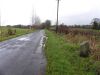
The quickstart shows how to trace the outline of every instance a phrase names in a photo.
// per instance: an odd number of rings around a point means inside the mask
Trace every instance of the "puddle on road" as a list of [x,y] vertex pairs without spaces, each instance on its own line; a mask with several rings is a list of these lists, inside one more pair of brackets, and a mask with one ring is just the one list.
[[22,37],[24,38],[20,38],[17,40],[22,41],[29,41],[30,40],[29,37]]
[[46,37],[42,36],[38,47],[36,51],[36,53],[42,53],[44,44],[44,38]]

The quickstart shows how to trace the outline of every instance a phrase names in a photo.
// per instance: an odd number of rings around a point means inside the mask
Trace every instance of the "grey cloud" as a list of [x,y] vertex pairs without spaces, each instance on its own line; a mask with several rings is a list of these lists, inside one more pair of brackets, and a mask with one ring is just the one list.
[[92,10],[92,11],[82,14],[80,14],[72,16],[65,16],[60,18],[60,22],[64,22],[63,23],[71,25],[72,24],[90,24],[92,19],[95,18],[100,18],[100,10]]

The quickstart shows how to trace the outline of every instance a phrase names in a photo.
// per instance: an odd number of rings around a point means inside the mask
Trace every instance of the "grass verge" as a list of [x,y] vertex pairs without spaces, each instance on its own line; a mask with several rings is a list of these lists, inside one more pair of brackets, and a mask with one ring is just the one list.
[[56,33],[46,30],[46,32],[48,39],[46,43],[45,53],[47,60],[47,64],[46,75],[95,75],[94,69],[90,68],[92,64],[91,64],[90,60],[91,62],[90,58],[83,58],[79,57],[79,45],[74,44],[66,42],[64,38],[63,37],[63,36],[55,34]]
[[12,29],[16,29],[16,31],[15,35],[7,35],[7,28],[2,28],[2,34],[4,35],[0,36],[0,42],[6,40],[20,36],[26,34],[33,32],[35,30],[27,29],[16,28],[12,28]]

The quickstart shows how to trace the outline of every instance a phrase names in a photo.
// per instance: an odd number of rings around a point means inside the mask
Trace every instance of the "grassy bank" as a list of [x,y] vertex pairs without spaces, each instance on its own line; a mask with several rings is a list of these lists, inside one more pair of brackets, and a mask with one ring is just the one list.
[[92,68],[91,67],[92,64],[91,63],[92,59],[91,61],[90,58],[83,58],[79,57],[79,45],[74,45],[76,44],[68,43],[63,37],[65,36],[58,35],[53,32],[49,31],[46,30],[46,33],[48,37],[48,39],[46,43],[46,47],[45,52],[47,60],[47,64],[46,75],[95,75],[94,69]]
[[[0,32],[0,41],[4,41],[4,40],[7,40],[18,36],[33,32],[33,30],[30,29],[12,28],[12,30],[16,30],[16,33],[14,35],[9,35],[7,33],[8,28],[5,27],[5,28],[2,28],[2,35],[1,35],[1,32]],[[1,31],[1,30],[0,31]]]

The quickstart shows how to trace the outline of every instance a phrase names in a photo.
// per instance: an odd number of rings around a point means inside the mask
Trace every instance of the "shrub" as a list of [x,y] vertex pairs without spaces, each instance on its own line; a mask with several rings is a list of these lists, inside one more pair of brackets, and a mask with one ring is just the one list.
[[16,31],[16,30],[17,29],[13,30],[10,28],[8,28],[7,33],[8,31],[8,35],[15,35]]

